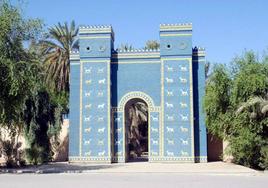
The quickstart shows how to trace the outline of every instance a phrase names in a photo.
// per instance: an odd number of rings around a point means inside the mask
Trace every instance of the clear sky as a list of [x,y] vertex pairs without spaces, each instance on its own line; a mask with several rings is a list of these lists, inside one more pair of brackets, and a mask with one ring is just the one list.
[[144,46],[146,40],[153,39],[159,39],[159,23],[178,23],[191,22],[193,25],[193,45],[205,47],[207,52],[207,60],[212,62],[225,63],[230,62],[235,55],[242,54],[245,49],[252,49],[262,55],[264,50],[268,48],[268,0],[26,0],[25,11],[26,16],[31,17],[37,17],[43,19],[46,25],[50,26],[59,22],[75,20],[78,25],[97,25],[112,24],[115,34],[115,47],[117,47],[122,43],[127,43],[139,48]]

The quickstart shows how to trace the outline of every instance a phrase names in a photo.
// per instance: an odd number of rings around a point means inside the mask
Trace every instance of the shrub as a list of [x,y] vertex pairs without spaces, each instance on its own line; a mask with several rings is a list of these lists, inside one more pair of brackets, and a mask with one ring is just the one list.
[[209,132],[221,138],[229,141],[228,149],[225,152],[232,155],[235,163],[258,169],[267,169],[268,167],[267,159],[268,131],[268,81],[267,77],[268,73],[268,56],[264,57],[263,61],[259,61],[257,56],[252,52],[247,52],[241,57],[235,58],[231,66],[219,65],[215,66],[214,70],[210,75],[207,80],[206,92],[204,100],[204,109],[206,113],[206,124]]
[[260,158],[260,162],[259,166],[262,168],[267,170],[268,168],[268,145],[262,147],[260,152],[261,156]]

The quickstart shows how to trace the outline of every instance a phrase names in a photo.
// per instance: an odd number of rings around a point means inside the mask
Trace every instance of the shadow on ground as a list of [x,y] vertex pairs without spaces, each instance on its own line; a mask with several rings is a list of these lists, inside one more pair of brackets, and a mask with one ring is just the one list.
[[32,166],[27,166],[19,168],[10,168],[0,167],[0,174],[3,173],[49,173],[81,173],[86,171],[97,170],[112,168],[116,168],[120,165],[103,164],[104,165],[96,164],[97,165],[91,164],[78,164],[60,163],[50,163],[48,164]]

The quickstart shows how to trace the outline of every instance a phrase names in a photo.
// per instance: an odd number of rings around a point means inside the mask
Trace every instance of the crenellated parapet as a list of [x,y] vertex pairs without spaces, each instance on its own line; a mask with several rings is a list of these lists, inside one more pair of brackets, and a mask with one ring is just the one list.
[[119,49],[115,50],[115,52],[120,53],[138,53],[153,52],[160,52],[160,50],[158,49],[136,49],[126,50],[122,49]]
[[114,34],[112,26],[108,25],[92,25],[90,26],[80,26],[79,29],[79,35],[81,36],[89,34],[96,34],[94,35],[103,34],[111,34],[112,40],[114,40]]
[[151,59],[159,59],[160,57],[160,50],[158,49],[153,49],[155,50],[149,49],[136,49],[128,50],[116,49],[118,50],[114,50],[112,53],[113,62],[117,61],[121,59],[138,59],[142,60]]
[[179,55],[191,55],[192,53],[192,25],[191,23],[187,23],[185,24],[160,24],[160,52],[162,56]]
[[193,51],[193,56],[204,57],[205,57],[205,48],[197,46],[195,46],[192,51]]
[[70,60],[73,61],[71,60],[76,61],[76,60],[79,61],[80,59],[79,51],[77,50],[73,50],[71,51],[70,52]]
[[114,33],[112,27],[107,25],[100,25],[96,26],[80,26],[79,29],[79,45],[80,57],[85,58],[91,58],[95,57],[99,58],[100,57],[107,58],[111,57],[111,53],[113,49],[114,35]]
[[183,23],[181,24],[160,24],[160,31],[192,31],[192,23]]

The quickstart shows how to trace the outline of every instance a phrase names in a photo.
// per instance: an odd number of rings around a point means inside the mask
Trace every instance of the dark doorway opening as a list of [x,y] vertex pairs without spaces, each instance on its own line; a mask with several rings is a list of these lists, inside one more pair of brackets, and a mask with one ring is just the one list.
[[144,100],[137,98],[133,98],[135,99],[131,99],[126,103],[125,108],[125,131],[126,144],[125,148],[126,152],[127,160],[129,162],[148,161],[148,106]]

